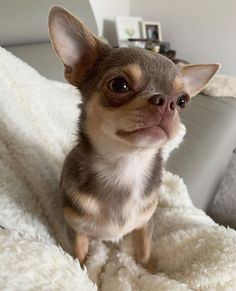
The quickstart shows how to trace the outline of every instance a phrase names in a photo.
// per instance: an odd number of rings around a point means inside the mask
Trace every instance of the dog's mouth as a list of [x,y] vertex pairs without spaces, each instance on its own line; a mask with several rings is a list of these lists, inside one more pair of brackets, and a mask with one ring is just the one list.
[[141,128],[136,129],[132,131],[118,130],[117,133],[118,136],[129,139],[142,138],[146,138],[144,137],[155,139],[164,139],[168,138],[168,136],[165,130],[159,125],[154,125],[152,126]]

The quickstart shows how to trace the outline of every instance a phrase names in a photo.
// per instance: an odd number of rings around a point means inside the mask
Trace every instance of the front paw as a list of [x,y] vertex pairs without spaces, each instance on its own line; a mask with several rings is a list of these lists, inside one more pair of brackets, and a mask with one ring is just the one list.
[[156,258],[151,257],[147,262],[143,263],[140,264],[148,271],[148,272],[152,274],[156,274],[157,273],[157,269],[158,263]]

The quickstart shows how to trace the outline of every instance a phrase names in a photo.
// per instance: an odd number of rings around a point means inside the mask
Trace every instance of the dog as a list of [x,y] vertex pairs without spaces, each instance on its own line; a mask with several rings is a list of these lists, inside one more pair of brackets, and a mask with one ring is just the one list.
[[152,217],[156,209],[158,201],[158,190],[161,184],[164,165],[162,150],[166,143],[174,139],[178,134],[181,125],[180,112],[185,109],[191,97],[199,93],[218,70],[220,64],[183,65],[178,67],[171,61],[159,54],[139,48],[112,48],[106,41],[95,36],[86,25],[62,7],[53,6],[49,14],[49,31],[52,44],[59,58],[64,66],[65,77],[67,81],[78,88],[82,96],[81,114],[78,126],[78,139],[77,144],[65,159],[62,171],[60,185],[63,198],[63,210],[68,237],[72,247],[74,256],[79,259],[82,266],[85,262],[89,248],[89,239],[94,238],[106,241],[118,241],[126,235],[131,233],[136,261],[149,269],[151,260],[150,252],[152,235]]

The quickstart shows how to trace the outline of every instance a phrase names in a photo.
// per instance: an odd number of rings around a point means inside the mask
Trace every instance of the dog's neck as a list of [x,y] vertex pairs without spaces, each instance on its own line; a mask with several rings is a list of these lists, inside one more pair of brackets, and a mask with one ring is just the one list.
[[[106,184],[115,185],[124,189],[131,189],[132,187],[134,191],[139,193],[144,191],[149,179],[152,182],[154,176],[162,170],[162,163],[160,150],[157,148],[130,148],[119,144],[115,141],[109,140],[109,143],[104,137],[101,139],[94,139],[90,140],[91,150],[85,154],[91,154],[91,159],[92,167],[101,181]],[[156,164],[158,159],[160,161],[159,165]],[[88,136],[85,137],[89,140]]]
[[146,147],[132,147],[128,145],[122,143],[114,139],[109,138],[104,134],[100,133],[98,138],[96,135],[95,137],[87,135],[87,137],[90,141],[93,148],[93,154],[97,155],[101,161],[108,165],[116,165],[119,167],[121,163],[125,167],[127,163],[127,168],[132,162],[136,163],[140,162],[140,170],[146,163],[149,164],[153,160],[160,150],[158,147],[154,147],[150,148]]

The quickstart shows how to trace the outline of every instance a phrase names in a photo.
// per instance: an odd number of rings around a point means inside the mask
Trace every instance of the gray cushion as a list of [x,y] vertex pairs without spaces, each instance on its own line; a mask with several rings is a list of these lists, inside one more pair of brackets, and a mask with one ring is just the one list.
[[229,226],[236,229],[236,194],[235,196],[236,190],[236,154],[233,154],[228,167],[226,171],[222,181],[216,194],[208,210],[208,212],[213,219],[217,222],[226,226]]
[[229,98],[213,98],[200,94],[192,99],[191,103],[182,115],[182,120],[187,128],[187,134],[183,142],[178,149],[173,152],[168,162],[167,169],[177,174],[183,178],[188,187],[192,199],[195,205],[201,209],[206,210],[208,205],[215,193],[222,178],[236,144],[236,100]]
[[28,43],[33,43],[47,41],[49,40],[48,27],[47,20],[50,7],[54,5],[60,5],[65,7],[83,20],[94,33],[97,34],[98,30],[94,14],[89,0],[72,0],[68,1],[62,0],[33,1],[29,0],[9,0],[7,1],[1,1],[0,8],[0,45],[4,46]]
[[65,81],[64,76],[64,70],[63,66],[56,55],[52,47],[50,42],[45,42],[47,43],[30,44],[18,46],[12,46],[5,48],[15,55],[20,58],[27,63],[37,70],[40,74],[52,80]]

